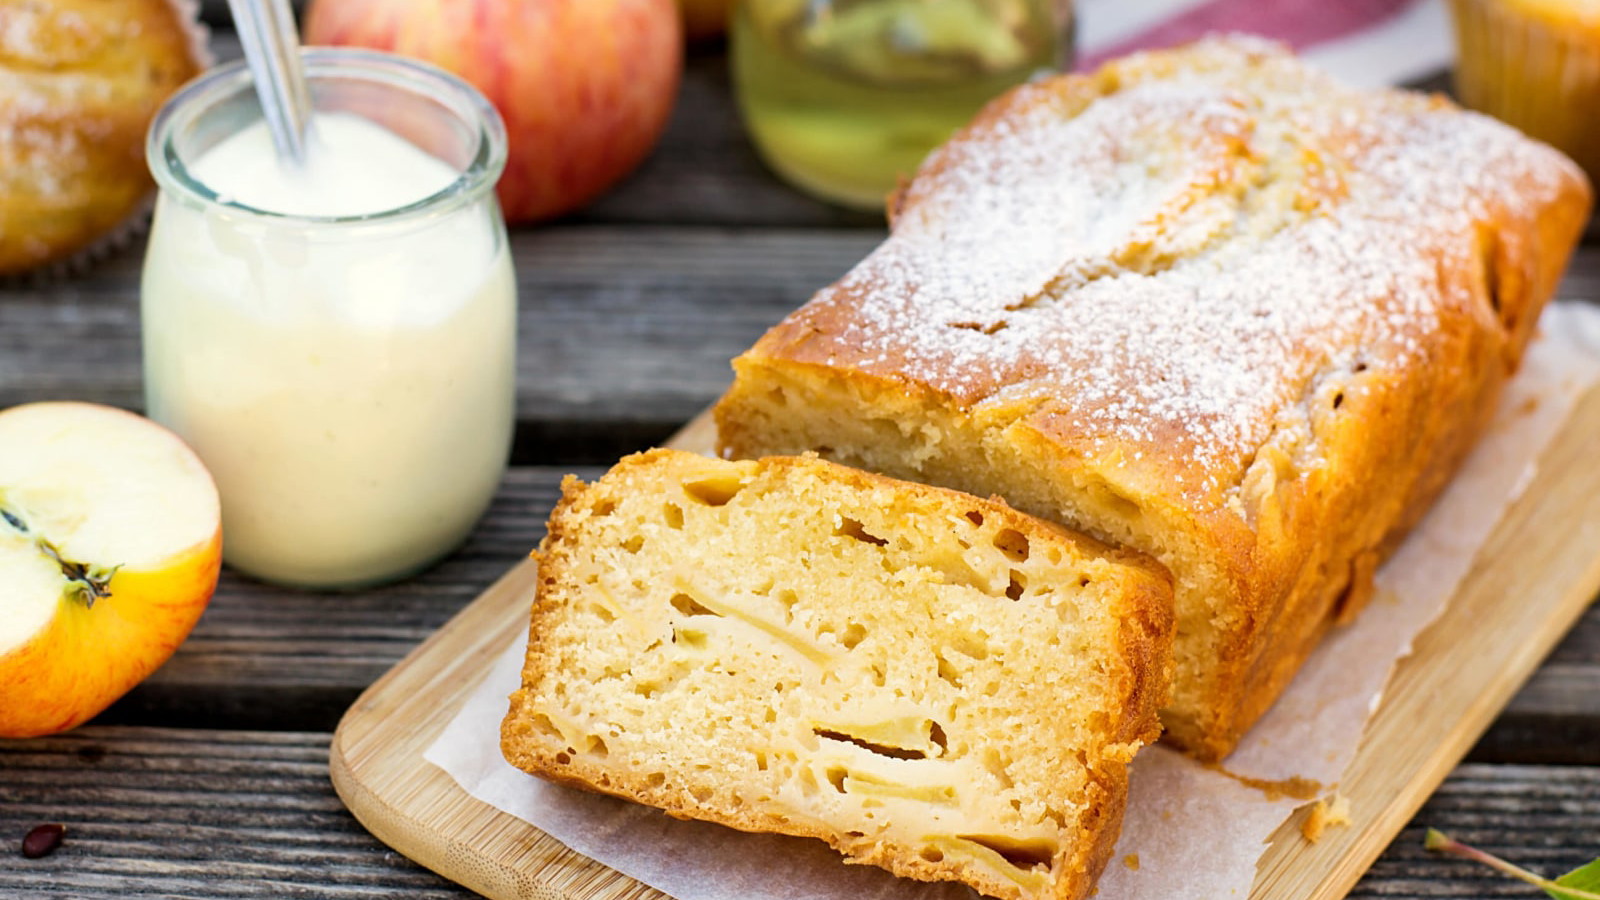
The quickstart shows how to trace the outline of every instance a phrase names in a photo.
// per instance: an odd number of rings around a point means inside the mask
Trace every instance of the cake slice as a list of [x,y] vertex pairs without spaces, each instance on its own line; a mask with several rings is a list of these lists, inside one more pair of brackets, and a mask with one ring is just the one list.
[[1173,626],[1170,579],[1157,564],[975,496],[897,481],[805,456],[729,462],[660,449],[625,459],[593,485],[569,479],[543,544],[522,688],[513,694],[501,738],[506,759],[530,773],[735,828],[821,838],[856,863],[874,864],[911,879],[957,881],[999,898],[1085,897],[1115,844],[1126,798],[1126,766],[1138,747],[1155,738],[1168,683]]

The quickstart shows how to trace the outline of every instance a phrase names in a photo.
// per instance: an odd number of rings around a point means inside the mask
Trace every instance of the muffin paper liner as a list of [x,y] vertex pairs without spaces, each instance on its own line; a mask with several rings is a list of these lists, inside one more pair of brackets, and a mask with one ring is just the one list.
[[1459,48],[1455,77],[1457,90],[1464,105],[1492,115],[1570,155],[1594,181],[1600,181],[1600,23],[1587,23],[1576,18],[1565,23],[1551,18],[1552,13],[1509,0],[1451,0]]

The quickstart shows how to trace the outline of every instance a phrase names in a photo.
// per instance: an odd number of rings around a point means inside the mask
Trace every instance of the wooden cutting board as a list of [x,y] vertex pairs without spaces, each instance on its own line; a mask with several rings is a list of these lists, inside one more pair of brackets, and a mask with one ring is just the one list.
[[[1417,640],[1414,654],[1399,664],[1340,788],[1356,813],[1352,827],[1332,829],[1314,846],[1298,835],[1298,814],[1279,829],[1260,864],[1251,900],[1330,900],[1344,896],[1450,771],[1600,590],[1600,466],[1594,463],[1593,439],[1600,431],[1600,391],[1590,391],[1543,455],[1535,479],[1498,525],[1442,617]],[[356,817],[377,837],[423,865],[493,899],[617,900],[666,896],[570,850],[530,825],[471,797],[422,756],[510,641],[524,634],[536,567],[520,563],[365,692],[345,716],[333,739],[330,762],[333,785]],[[710,425],[703,416],[681,432],[671,445],[695,451],[711,446]]]

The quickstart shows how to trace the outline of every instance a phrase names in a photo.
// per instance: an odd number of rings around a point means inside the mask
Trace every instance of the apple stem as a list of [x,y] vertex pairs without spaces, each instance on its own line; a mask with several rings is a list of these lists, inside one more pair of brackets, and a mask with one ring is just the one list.
[[97,577],[80,564],[66,563],[62,565],[64,572],[72,583],[68,589],[91,610],[96,601],[112,596],[109,587],[109,577]]
[[1480,849],[1460,842],[1435,829],[1429,828],[1425,835],[1425,849],[1449,854],[1481,863],[1546,891],[1558,891],[1574,900],[1600,900],[1600,895],[1563,885],[1520,867]]

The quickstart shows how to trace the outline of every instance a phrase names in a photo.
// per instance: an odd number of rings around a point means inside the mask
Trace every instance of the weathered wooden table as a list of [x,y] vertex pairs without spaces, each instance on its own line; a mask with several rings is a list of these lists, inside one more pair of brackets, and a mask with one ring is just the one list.
[[[55,738],[0,742],[0,898],[71,897],[461,898],[470,894],[380,845],[345,811],[327,779],[331,730],[357,694],[536,545],[563,472],[594,474],[621,454],[660,441],[714,399],[730,378],[728,359],[872,247],[883,235],[880,218],[837,210],[797,195],[771,177],[751,153],[738,123],[719,53],[691,57],[671,129],[648,164],[620,188],[576,217],[512,235],[520,290],[519,424],[512,467],[492,508],[466,546],[435,568],[399,585],[354,593],[316,594],[270,587],[227,573],[199,627],[168,665],[89,726]],[[1433,825],[1553,876],[1600,854],[1600,607],[1593,607],[1356,889],[1354,896],[1417,897],[1537,896],[1534,891],[1480,867],[1423,852],[1422,828]],[[86,399],[140,409],[138,278],[142,247],[134,246],[70,281],[47,287],[0,287],[0,406],[41,399]],[[1600,246],[1594,228],[1560,291],[1563,298],[1600,300]],[[65,822],[69,839],[53,857],[26,861],[17,850],[24,832],[41,822]]]

